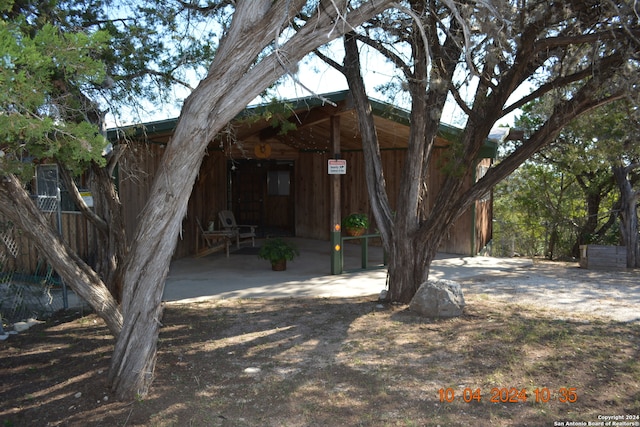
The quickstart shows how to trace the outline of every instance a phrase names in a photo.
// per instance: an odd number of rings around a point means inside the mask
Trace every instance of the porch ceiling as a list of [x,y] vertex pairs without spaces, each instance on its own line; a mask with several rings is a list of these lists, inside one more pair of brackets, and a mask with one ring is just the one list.
[[[329,152],[331,148],[331,116],[340,116],[340,135],[341,151],[362,150],[362,144],[357,115],[354,109],[348,90],[324,95],[325,99],[331,100],[334,105],[316,98],[304,98],[270,106],[249,107],[233,121],[231,134],[221,132],[211,144],[210,149],[230,148],[223,142],[230,141],[236,142],[231,155],[253,157],[256,146],[268,144],[274,148],[274,157],[286,156],[299,151],[310,151]],[[410,133],[408,112],[387,104],[371,100],[377,132],[381,149],[406,148]],[[109,131],[109,140],[116,141],[124,134],[142,136],[149,142],[165,144],[170,140],[178,119],[169,119],[124,129],[114,129]],[[460,130],[442,124],[436,146],[445,146]],[[286,127],[293,129],[285,132],[282,125],[288,123]]]
[[[235,139],[246,145],[243,149],[253,152],[253,147],[257,144],[268,144],[285,145],[295,150],[327,152],[331,150],[331,116],[340,117],[340,137],[341,151],[362,150],[362,143],[357,114],[352,105],[348,92],[339,92],[331,95],[336,105],[318,104],[314,105],[308,101],[296,101],[286,115],[280,113],[278,120],[273,122],[264,118],[256,118],[269,109],[252,111],[259,114],[238,119],[233,126]],[[380,103],[373,102],[374,120],[381,149],[406,148],[410,133],[408,112]],[[290,123],[294,128],[284,132],[282,122]],[[438,137],[437,145],[443,146],[447,144],[446,139]]]
[[[295,124],[296,128],[287,132],[281,132],[280,127],[275,128],[263,119],[247,128],[241,125],[236,128],[236,137],[240,142],[252,144],[280,143],[295,149],[305,151],[329,151],[331,147],[331,116],[336,115],[340,117],[340,142],[342,151],[355,150],[361,150],[362,142],[356,113],[352,110],[335,112],[335,108],[322,108],[310,111],[298,111],[290,117],[290,121]],[[409,127],[381,117],[375,117],[375,121],[381,148],[395,148],[406,147],[409,136]]]

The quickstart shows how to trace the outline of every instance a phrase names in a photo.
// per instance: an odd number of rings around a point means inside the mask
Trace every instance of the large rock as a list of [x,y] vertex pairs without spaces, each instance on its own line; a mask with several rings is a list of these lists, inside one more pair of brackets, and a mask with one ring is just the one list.
[[425,317],[440,318],[447,318],[460,316],[463,312],[465,304],[464,298],[460,284],[454,281],[439,279],[431,279],[421,285],[410,303],[409,309]]

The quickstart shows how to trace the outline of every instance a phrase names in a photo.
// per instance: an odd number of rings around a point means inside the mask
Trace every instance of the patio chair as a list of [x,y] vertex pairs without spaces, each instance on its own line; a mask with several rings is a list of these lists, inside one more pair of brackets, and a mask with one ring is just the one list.
[[203,246],[203,250],[200,250],[200,241],[197,239],[196,246],[196,257],[205,256],[220,249],[225,248],[226,256],[229,257],[229,250],[231,239],[236,235],[225,231],[215,231],[205,230],[200,221],[196,216],[196,222],[199,229],[200,239],[202,239]]
[[205,230],[200,220],[196,216],[196,221],[199,231],[199,235],[202,240],[203,246],[204,247],[210,247],[212,242],[208,239],[207,232],[209,230]]
[[233,232],[236,238],[236,243],[238,248],[240,248],[240,241],[251,238],[252,246],[255,247],[255,237],[256,235],[255,230],[257,227],[257,225],[237,225],[233,212],[228,210],[224,210],[219,212],[219,217],[221,224],[221,228],[225,230]]

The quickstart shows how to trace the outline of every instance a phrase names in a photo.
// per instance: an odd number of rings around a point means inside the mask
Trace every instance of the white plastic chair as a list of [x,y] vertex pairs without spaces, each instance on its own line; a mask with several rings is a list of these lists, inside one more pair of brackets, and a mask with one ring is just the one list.
[[240,248],[240,241],[246,239],[251,239],[252,244],[255,248],[255,239],[256,235],[255,230],[257,227],[257,225],[237,225],[233,212],[228,210],[224,210],[219,212],[219,217],[222,229],[233,232],[236,238],[236,243],[238,248]]

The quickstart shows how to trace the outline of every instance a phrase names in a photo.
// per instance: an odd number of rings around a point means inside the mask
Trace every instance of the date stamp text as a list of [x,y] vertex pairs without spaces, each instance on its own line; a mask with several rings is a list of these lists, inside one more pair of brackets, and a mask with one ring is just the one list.
[[523,403],[528,401],[532,401],[536,403],[546,403],[552,401],[557,401],[563,403],[576,403],[579,397],[576,387],[563,387],[556,389],[551,389],[546,387],[540,388],[536,388],[530,391],[525,388],[507,387],[493,387],[488,393],[480,388],[464,388],[461,393],[451,388],[442,388],[438,390],[440,403],[451,403],[455,401],[462,401],[467,403],[476,402],[480,402],[486,400],[493,403]]

